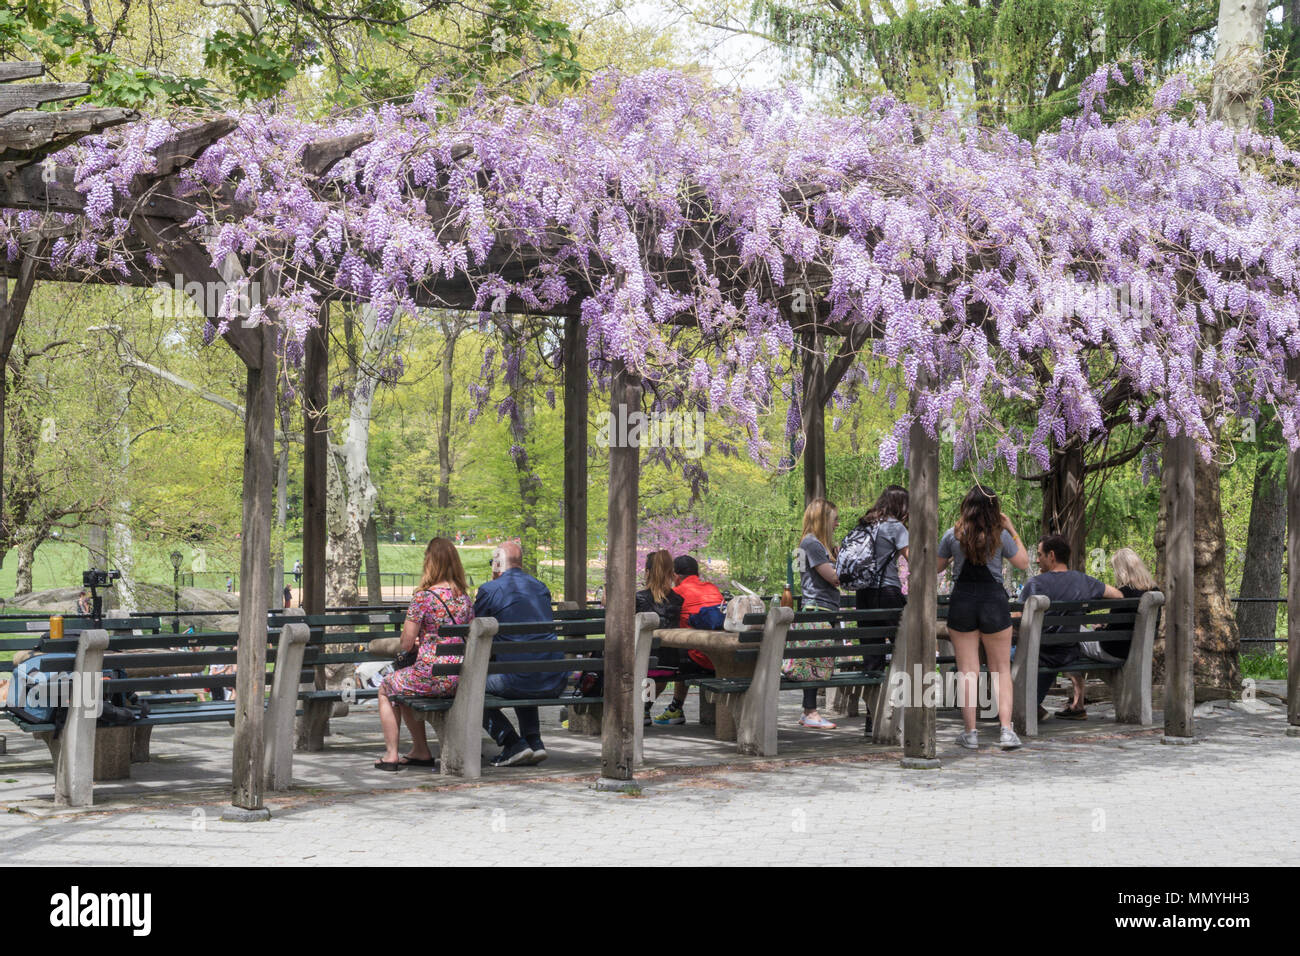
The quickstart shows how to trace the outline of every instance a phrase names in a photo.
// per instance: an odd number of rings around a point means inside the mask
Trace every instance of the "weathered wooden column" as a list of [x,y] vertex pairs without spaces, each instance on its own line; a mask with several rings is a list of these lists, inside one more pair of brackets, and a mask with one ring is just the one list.
[[825,498],[827,493],[826,472],[825,406],[826,370],[823,353],[824,341],[820,332],[802,333],[802,402],[801,413],[805,442],[802,454],[804,481],[805,506],[816,498]]
[[1163,742],[1167,744],[1194,744],[1194,703],[1195,592],[1194,585],[1195,474],[1196,444],[1190,435],[1166,437],[1163,461],[1162,492],[1166,517],[1166,544],[1165,551],[1166,583],[1164,662],[1165,667],[1164,732]]
[[261,346],[260,367],[248,367],[247,380],[241,538],[239,633],[237,672],[232,807],[223,814],[223,819],[249,820],[270,816],[263,806],[264,785],[264,726],[266,679],[267,618],[272,504],[275,466],[275,432],[277,385],[276,327],[268,322],[254,330]]
[[585,329],[578,317],[571,316],[566,320],[564,342],[564,599],[577,602],[580,608],[586,607],[588,536],[587,512],[588,460],[587,423],[588,415],[588,354]]
[[301,607],[311,616],[325,611],[325,582],[327,463],[329,431],[328,412],[328,334],[329,304],[325,303],[321,307],[318,327],[308,332],[304,346],[303,397],[304,425],[303,521],[303,578]]
[[642,719],[641,708],[633,706],[633,679],[635,644],[636,549],[639,488],[639,446],[641,427],[629,424],[641,411],[642,388],[639,376],[628,371],[622,361],[615,361],[612,379],[610,438],[610,471],[608,501],[608,541],[605,589],[606,622],[603,720],[602,725],[602,773],[597,789],[625,790],[634,775],[634,720]]
[[[6,406],[9,359],[36,280],[37,255],[25,248],[12,291],[6,278],[0,277],[0,531],[4,530],[6,519],[3,494],[4,458],[3,452],[7,410]],[[4,552],[0,549],[0,562]]]
[[[937,769],[941,764],[936,757],[936,733],[937,673],[935,669],[938,612],[937,591],[937,552],[939,533],[938,435],[931,436],[917,417],[910,427],[908,462],[909,484],[909,553],[908,600],[900,621],[904,658],[903,767],[911,769]],[[918,376],[911,402],[912,412],[916,413],[915,393],[928,385],[928,376],[923,370]]]
[[[1287,606],[1288,646],[1288,723],[1287,732],[1289,736],[1300,737],[1300,573],[1292,570],[1288,573]],[[1287,461],[1287,548],[1288,568],[1300,570],[1300,452],[1288,448]],[[1287,364],[1290,381],[1300,385],[1300,358],[1290,358]]]

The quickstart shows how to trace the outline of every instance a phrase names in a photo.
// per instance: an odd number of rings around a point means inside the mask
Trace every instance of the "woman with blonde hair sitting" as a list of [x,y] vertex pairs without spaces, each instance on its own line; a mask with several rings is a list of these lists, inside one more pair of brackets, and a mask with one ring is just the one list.
[[[803,518],[801,540],[795,553],[797,566],[801,572],[802,611],[840,611],[840,583],[835,568],[837,550],[834,544],[834,534],[838,519],[838,510],[835,505],[824,498],[815,498],[807,505]],[[824,681],[833,676],[836,658],[787,658],[783,663],[783,676],[792,681]],[[799,720],[801,726],[816,729],[835,729],[836,725],[820,715],[817,705],[817,687],[808,687],[803,692],[803,714]],[[831,628],[830,621],[803,623],[800,628]],[[790,647],[806,646],[820,642],[797,642],[791,642]]]
[[[1112,555],[1110,561],[1114,573],[1115,585],[1126,599],[1140,598],[1143,594],[1156,589],[1156,581],[1138,554],[1130,548],[1120,548]],[[1083,642],[1078,646],[1085,657],[1107,663],[1122,663],[1127,659],[1130,643],[1126,641],[1111,641],[1100,640]],[[1068,719],[1086,719],[1086,673],[1070,673],[1073,692],[1069,707],[1064,711],[1057,712],[1057,717]],[[1096,630],[1104,631],[1107,627],[1101,626]]]

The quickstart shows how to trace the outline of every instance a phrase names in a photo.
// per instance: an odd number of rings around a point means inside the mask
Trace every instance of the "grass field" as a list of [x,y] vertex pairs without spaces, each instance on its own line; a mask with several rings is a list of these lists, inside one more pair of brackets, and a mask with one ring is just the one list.
[[[137,540],[135,549],[136,577],[139,582],[171,586],[173,571],[169,556],[173,548],[183,553],[182,572],[195,572],[195,586],[223,589],[226,576],[239,567],[238,542],[220,546],[210,545],[200,548]],[[37,591],[58,587],[79,587],[83,571],[89,567],[89,554],[83,544],[66,541],[51,541],[37,549],[33,573],[33,588]],[[380,542],[379,547],[381,574],[403,573],[418,574],[422,568],[424,544],[401,544]],[[459,549],[467,573],[477,585],[490,578],[491,545],[467,545]],[[10,551],[0,569],[0,595],[7,599],[14,593],[18,555]],[[301,540],[292,540],[286,543],[286,569],[303,556]],[[543,578],[554,588],[563,568],[543,568]]]

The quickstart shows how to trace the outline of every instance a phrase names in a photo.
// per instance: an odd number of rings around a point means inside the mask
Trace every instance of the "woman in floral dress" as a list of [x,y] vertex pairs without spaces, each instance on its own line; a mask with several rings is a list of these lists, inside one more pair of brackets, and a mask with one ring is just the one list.
[[[394,696],[454,697],[458,676],[431,673],[433,666],[462,663],[462,655],[437,655],[437,644],[465,643],[462,637],[439,637],[440,627],[467,624],[473,618],[473,604],[467,593],[465,573],[455,546],[448,539],[437,537],[430,541],[426,550],[421,584],[411,601],[402,633],[401,644],[403,652],[416,647],[418,654],[415,665],[395,671],[382,681],[379,691],[379,708],[386,750],[383,759],[375,764],[376,769],[395,772],[405,765],[434,767],[437,763],[429,750],[423,718],[408,707],[393,704],[390,698]],[[413,743],[411,752],[403,757],[398,754],[400,732],[399,713],[411,733]]]

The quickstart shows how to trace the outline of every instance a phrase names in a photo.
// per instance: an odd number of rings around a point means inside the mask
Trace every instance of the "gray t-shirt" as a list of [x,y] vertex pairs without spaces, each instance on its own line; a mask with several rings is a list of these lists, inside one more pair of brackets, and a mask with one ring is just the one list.
[[881,587],[892,587],[901,589],[901,581],[898,568],[899,552],[908,546],[909,542],[907,527],[895,519],[889,518],[880,522],[877,528],[875,541],[874,558],[876,562],[888,560],[884,567],[880,583]]
[[[966,557],[960,544],[955,537],[954,528],[949,528],[943,535],[939,544],[938,556],[952,559],[953,582],[957,581],[966,562]],[[1020,549],[1015,540],[1007,530],[1003,529],[1001,533],[1001,549],[989,557],[986,566],[997,583],[1002,584],[1002,559],[1014,557]]]
[[814,535],[807,535],[800,542],[799,549],[801,553],[797,564],[801,572],[801,586],[804,605],[815,604],[825,608],[836,609],[840,608],[840,593],[837,587],[830,584],[815,568],[819,565],[828,563],[834,566],[834,561],[822,543]]
[[[1104,596],[1106,584],[1077,570],[1066,570],[1041,573],[1029,579],[1022,589],[1020,597],[1022,601],[1034,594],[1046,595],[1053,604],[1064,602],[1095,600]],[[1080,633],[1079,625],[1065,626],[1047,626],[1043,629],[1048,633]]]

